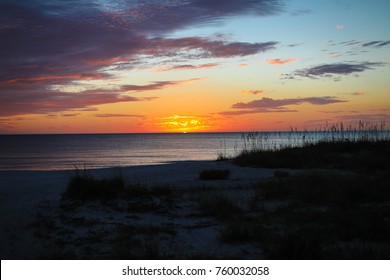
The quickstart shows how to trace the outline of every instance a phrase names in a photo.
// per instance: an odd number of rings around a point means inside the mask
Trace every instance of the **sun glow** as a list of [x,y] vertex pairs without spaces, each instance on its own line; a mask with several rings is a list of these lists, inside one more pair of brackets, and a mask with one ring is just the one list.
[[175,115],[171,116],[162,118],[159,119],[159,125],[167,131],[174,132],[185,132],[183,133],[202,130],[208,127],[205,123],[205,120],[199,117],[193,116],[188,116]]

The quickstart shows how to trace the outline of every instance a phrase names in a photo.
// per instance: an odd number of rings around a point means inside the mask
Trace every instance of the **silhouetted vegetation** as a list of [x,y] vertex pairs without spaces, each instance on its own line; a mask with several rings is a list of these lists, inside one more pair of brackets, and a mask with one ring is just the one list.
[[257,151],[243,152],[233,160],[236,164],[244,166],[254,166],[272,168],[318,168],[341,169],[352,169],[364,171],[377,170],[383,170],[389,167],[390,149],[390,141],[388,140],[373,142],[366,141],[352,142],[320,142],[315,144],[311,144],[301,147],[290,147],[272,151],[267,150]]
[[[356,175],[340,175],[315,172],[279,179],[258,185],[257,192],[251,203],[252,209],[246,213],[242,213],[233,220],[226,224],[220,235],[221,240],[228,243],[254,242],[260,245],[269,259],[390,259],[390,222],[388,218],[390,214],[390,189],[387,185],[390,176],[388,172],[368,176]],[[264,206],[264,202],[269,202],[268,206]]]
[[69,179],[67,187],[63,197],[68,198],[82,200],[96,200],[100,199],[107,200],[113,199],[119,197],[123,198],[140,197],[158,195],[163,196],[172,194],[175,190],[169,186],[155,186],[151,187],[140,184],[134,184],[127,182],[119,169],[114,171],[111,176],[101,178],[97,178],[86,168],[75,168],[75,169]]
[[119,193],[123,193],[126,188],[126,183],[122,175],[119,171],[108,178],[104,178],[100,179],[95,178],[88,169],[84,167],[83,169],[77,168],[73,171],[73,173],[70,177],[65,194],[65,196],[69,198],[82,200],[105,199],[111,199],[117,197]]

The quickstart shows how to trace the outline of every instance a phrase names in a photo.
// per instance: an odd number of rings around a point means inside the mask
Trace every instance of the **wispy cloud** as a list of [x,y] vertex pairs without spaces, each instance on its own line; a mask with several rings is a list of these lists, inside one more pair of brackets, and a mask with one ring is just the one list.
[[182,85],[187,85],[199,80],[204,79],[202,78],[192,78],[192,79],[176,81],[159,81],[155,82],[145,85],[123,85],[117,90],[113,90],[117,92],[119,91],[122,92],[129,92],[133,91],[137,92],[146,91],[150,91],[159,90],[168,87]]
[[374,47],[379,48],[377,47],[382,47],[386,46],[390,44],[390,41],[369,41],[371,42],[362,43],[362,47]]
[[357,92],[344,93],[347,95],[358,96],[362,96],[367,94],[367,92],[363,91],[355,91]]
[[259,95],[267,93],[269,91],[263,90],[243,90],[239,93],[243,94],[252,95]]
[[375,69],[377,67],[384,66],[387,64],[380,62],[362,62],[358,63],[344,63],[324,64],[300,70],[295,71],[292,75],[287,75],[287,78],[304,77],[312,79],[325,78],[330,78],[336,81],[338,81],[342,75],[343,76],[355,73],[360,73],[369,70]]
[[159,67],[156,71],[157,72],[173,71],[180,70],[180,71],[187,70],[193,70],[206,69],[218,67],[221,64],[217,63],[209,63],[207,64],[194,65],[186,64],[182,65],[164,66]]
[[390,40],[385,40],[365,41],[351,40],[339,42],[331,40],[324,43],[327,47],[333,49],[322,50],[329,53],[330,57],[337,57],[342,55],[355,56],[360,54],[374,51],[381,48],[386,47],[390,45]]
[[316,105],[326,105],[330,104],[347,102],[348,101],[331,96],[325,96],[321,97],[310,97],[304,98],[282,99],[274,99],[265,97],[259,100],[255,100],[247,103],[240,102],[232,105],[232,109],[239,109],[236,111],[229,111],[221,112],[221,114],[226,115],[237,115],[259,113],[280,112],[278,113],[289,112],[295,112],[298,110],[288,108],[285,106],[295,105],[299,105],[305,103]]
[[266,60],[268,64],[277,65],[281,65],[293,62],[297,60],[296,58],[279,59],[278,58],[276,59],[268,59]]
[[346,27],[344,25],[338,24],[340,25],[336,25],[336,29],[343,29]]

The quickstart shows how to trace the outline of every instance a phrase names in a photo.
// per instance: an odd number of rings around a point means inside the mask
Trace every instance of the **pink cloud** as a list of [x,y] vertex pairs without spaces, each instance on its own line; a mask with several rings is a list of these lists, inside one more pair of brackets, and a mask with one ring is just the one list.
[[297,60],[296,58],[288,58],[286,59],[268,59],[266,60],[268,64],[277,65],[281,65],[293,62]]

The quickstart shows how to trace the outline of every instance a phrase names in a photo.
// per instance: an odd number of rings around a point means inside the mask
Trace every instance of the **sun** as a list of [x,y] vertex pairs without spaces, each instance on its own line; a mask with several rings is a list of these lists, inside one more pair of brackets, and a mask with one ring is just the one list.
[[204,119],[200,117],[192,116],[173,115],[168,117],[160,118],[160,126],[164,128],[164,130],[171,132],[181,132],[185,133],[189,132],[193,132],[205,129],[207,126]]

